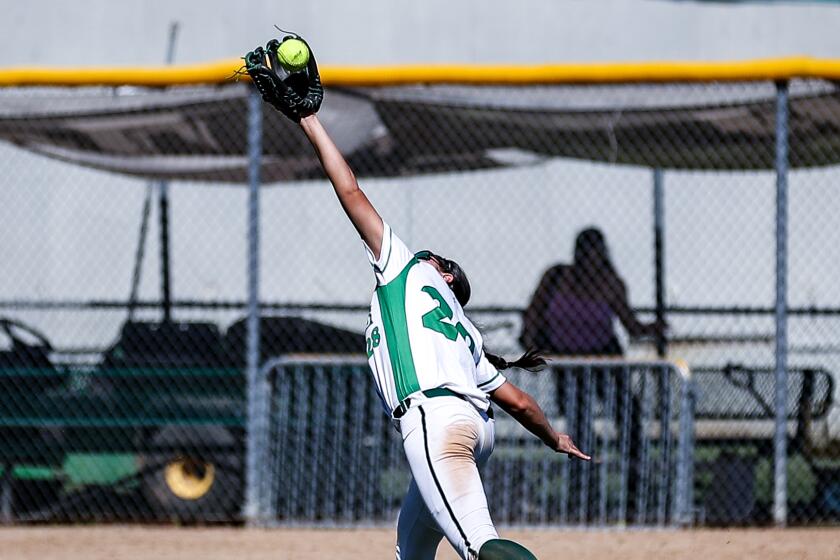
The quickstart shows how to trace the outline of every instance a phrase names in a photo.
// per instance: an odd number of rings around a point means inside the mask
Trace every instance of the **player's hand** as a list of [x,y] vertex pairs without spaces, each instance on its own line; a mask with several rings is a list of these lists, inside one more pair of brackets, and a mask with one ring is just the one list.
[[571,457],[575,457],[582,460],[587,461],[591,460],[591,457],[585,454],[578,449],[568,434],[557,434],[557,439],[555,447],[555,451],[568,454]]

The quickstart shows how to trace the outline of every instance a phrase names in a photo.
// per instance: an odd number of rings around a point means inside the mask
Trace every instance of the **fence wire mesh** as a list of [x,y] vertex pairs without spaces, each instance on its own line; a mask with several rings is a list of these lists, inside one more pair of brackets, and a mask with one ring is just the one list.
[[[470,276],[474,296],[466,310],[483,330],[488,347],[510,355],[532,346],[566,358],[685,359],[694,373],[697,407],[690,515],[699,524],[758,524],[772,521],[773,489],[775,238],[775,84],[761,83],[495,87],[428,86],[329,90],[320,116],[357,173],[366,192],[393,229],[414,251],[427,248],[458,261]],[[6,179],[0,191],[0,344],[0,513],[4,520],[157,519],[238,520],[244,494],[247,255],[247,87],[146,89],[11,89],[0,92],[0,166]],[[837,85],[826,80],[790,81],[790,153],[788,235],[788,522],[840,522],[840,412],[836,384],[840,363],[839,231]],[[337,205],[311,149],[295,126],[267,108],[264,112],[260,236],[261,361],[291,353],[352,354],[364,352],[363,332],[373,280],[357,235]],[[512,467],[517,453],[539,455],[534,443],[522,443],[523,452],[499,450],[489,466],[490,503],[508,523],[571,523],[584,505],[588,522],[602,522],[599,483],[613,481],[592,470],[588,495],[560,515],[553,489],[521,501],[510,485],[563,471],[564,462]],[[366,519],[385,519],[394,509],[328,488],[319,521],[355,508],[379,508]],[[539,385],[531,388],[549,409],[572,393]],[[659,523],[655,485],[642,523]],[[271,456],[300,468],[306,458],[280,449]],[[609,497],[606,520],[620,522],[615,504]],[[296,492],[299,485],[282,483],[277,492]],[[551,412],[567,426],[566,411]],[[405,482],[395,473],[387,486]]]
[[[691,515],[687,504],[690,492],[687,475],[691,457],[691,420],[693,398],[688,373],[665,362],[558,361],[539,375],[520,371],[510,372],[510,381],[542,397],[545,410],[555,423],[598,457],[595,463],[573,462],[549,450],[502,411],[496,411],[494,458],[482,472],[489,507],[496,521],[510,525],[574,525],[680,524]],[[269,361],[263,372],[271,378],[270,417],[261,493],[265,523],[350,525],[362,522],[388,522],[396,517],[411,476],[404,458],[402,442],[394,422],[384,415],[365,360],[294,359]]]

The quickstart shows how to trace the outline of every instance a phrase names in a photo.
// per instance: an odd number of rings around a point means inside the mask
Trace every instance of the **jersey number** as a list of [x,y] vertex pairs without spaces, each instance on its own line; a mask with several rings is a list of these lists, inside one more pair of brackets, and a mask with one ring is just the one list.
[[424,327],[443,334],[448,340],[455,341],[460,334],[469,345],[470,352],[474,354],[475,350],[475,344],[471,336],[460,321],[454,324],[444,321],[453,319],[453,312],[451,308],[440,294],[437,289],[431,286],[426,286],[421,289],[438,302],[439,306],[423,315],[422,320]]
[[378,326],[372,330],[371,335],[366,341],[367,345],[367,357],[370,358],[373,354],[373,349],[378,347],[381,339],[379,331]]

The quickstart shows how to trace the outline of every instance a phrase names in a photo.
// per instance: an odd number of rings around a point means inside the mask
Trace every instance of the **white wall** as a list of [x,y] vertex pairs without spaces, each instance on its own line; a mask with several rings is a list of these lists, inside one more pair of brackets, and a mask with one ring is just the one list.
[[655,60],[659,59],[718,60],[803,54],[822,57],[840,56],[840,6],[821,3],[736,4],[680,2],[664,0],[427,0],[303,0],[295,2],[276,0],[4,0],[0,26],[0,65],[107,65],[160,64],[164,59],[168,24],[175,19],[182,24],[175,60],[182,62],[197,62],[239,56],[274,35],[273,23],[293,29],[310,40],[322,64],[371,64],[436,62],[531,63],[565,61]]

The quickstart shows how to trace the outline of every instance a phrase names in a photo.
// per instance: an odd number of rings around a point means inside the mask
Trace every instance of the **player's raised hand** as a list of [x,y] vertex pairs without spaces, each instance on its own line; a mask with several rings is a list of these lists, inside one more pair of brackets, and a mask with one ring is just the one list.
[[566,453],[571,457],[575,457],[585,461],[591,460],[591,457],[580,451],[576,446],[569,435],[565,434],[558,434],[555,450],[560,453]]

